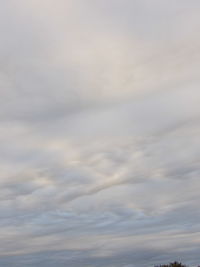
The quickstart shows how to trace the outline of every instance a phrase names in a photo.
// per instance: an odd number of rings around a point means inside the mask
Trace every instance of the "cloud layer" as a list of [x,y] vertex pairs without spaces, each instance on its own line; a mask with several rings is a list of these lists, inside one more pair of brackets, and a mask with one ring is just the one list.
[[84,1],[78,0],[38,1],[13,0],[1,2],[0,17],[1,38],[0,51],[1,66],[0,71],[0,149],[0,183],[1,187],[0,204],[0,265],[5,266],[37,266],[41,267],[50,266],[96,267],[104,266],[127,267],[152,265],[175,260],[180,260],[192,265],[198,264],[198,249],[200,241],[199,211],[200,167],[200,109],[199,72],[200,66],[199,9],[200,5],[198,0],[157,1],[137,0]]

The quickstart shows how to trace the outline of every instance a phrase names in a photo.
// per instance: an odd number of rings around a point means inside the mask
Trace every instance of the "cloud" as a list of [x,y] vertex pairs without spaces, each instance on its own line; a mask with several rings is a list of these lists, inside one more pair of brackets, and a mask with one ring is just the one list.
[[63,1],[13,1],[3,3],[0,11],[2,39],[0,47],[0,110],[0,149],[0,183],[1,187],[0,218],[0,263],[5,266],[67,266],[144,266],[157,264],[175,259],[184,261],[189,264],[196,264],[199,244],[199,216],[197,212],[199,200],[199,120],[200,116],[199,99],[199,47],[200,39],[196,33],[199,29],[198,1],[169,1],[162,4],[158,1],[109,1]]

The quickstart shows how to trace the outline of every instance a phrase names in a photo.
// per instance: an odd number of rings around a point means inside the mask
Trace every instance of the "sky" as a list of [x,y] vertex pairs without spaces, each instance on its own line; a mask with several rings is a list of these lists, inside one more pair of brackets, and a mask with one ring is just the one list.
[[148,267],[176,260],[195,266],[199,265],[200,229],[200,215],[199,211],[200,195],[200,51],[200,1],[196,0],[17,0],[0,1],[0,152],[0,266],[7,267]]

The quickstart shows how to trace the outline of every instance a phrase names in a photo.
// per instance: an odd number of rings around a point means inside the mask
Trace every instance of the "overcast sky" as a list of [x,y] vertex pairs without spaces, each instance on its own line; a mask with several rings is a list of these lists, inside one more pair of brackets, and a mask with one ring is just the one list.
[[193,266],[199,264],[200,230],[200,75],[200,0],[9,0],[0,0],[0,195],[0,266],[6,267],[148,267],[177,260]]

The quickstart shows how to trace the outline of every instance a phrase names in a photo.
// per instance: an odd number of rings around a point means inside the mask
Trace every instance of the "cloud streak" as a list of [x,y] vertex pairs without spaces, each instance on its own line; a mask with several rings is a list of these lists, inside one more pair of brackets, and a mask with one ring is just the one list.
[[200,24],[198,11],[199,5],[198,1],[156,1],[107,1],[53,0],[37,1],[12,0],[2,3],[0,12],[2,39],[0,47],[0,151],[0,184],[1,188],[0,203],[0,264],[4,266],[72,266],[76,267],[89,266],[127,267],[152,265],[175,260],[184,261],[188,264],[197,265],[199,241],[199,216],[198,212],[200,181],[199,183],[200,133],[199,50],[200,40],[197,34]]

